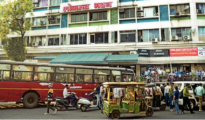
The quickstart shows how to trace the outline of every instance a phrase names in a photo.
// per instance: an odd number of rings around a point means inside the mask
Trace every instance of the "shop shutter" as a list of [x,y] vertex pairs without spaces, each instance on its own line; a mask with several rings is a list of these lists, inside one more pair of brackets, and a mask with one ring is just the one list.
[[115,10],[111,10],[110,18],[111,20],[110,24],[118,24],[118,9],[113,9]]
[[67,26],[68,22],[67,24],[68,19],[68,15],[66,14],[62,14],[61,24],[61,28],[67,28]]

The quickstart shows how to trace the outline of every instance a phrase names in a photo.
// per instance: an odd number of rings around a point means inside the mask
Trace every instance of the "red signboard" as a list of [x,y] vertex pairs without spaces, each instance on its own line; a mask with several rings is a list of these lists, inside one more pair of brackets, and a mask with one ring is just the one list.
[[170,53],[170,57],[185,56],[198,56],[198,48],[196,47],[192,48],[177,48],[169,49]]

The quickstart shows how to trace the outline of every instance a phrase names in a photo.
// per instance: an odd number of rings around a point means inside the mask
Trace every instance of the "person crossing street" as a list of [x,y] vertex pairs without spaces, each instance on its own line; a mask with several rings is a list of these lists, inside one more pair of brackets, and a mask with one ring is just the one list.
[[203,94],[205,94],[205,92],[204,87],[203,89],[201,82],[199,85],[195,90],[195,92],[197,96],[199,99],[199,110],[200,112],[203,111],[202,108],[203,98]]

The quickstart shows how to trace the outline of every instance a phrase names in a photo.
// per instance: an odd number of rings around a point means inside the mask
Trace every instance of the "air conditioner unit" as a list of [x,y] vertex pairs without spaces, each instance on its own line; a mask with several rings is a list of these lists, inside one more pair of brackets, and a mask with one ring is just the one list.
[[38,42],[36,42],[32,43],[33,48],[34,47],[37,47],[38,46]]
[[124,12],[124,9],[119,9],[119,12],[122,13]]
[[143,7],[139,7],[138,6],[137,11],[143,11]]
[[158,38],[151,38],[152,42],[158,42]]
[[172,36],[172,40],[178,40],[178,36]]
[[137,54],[137,51],[130,51],[130,54]]
[[190,35],[184,35],[183,38],[183,40],[190,40]]
[[181,12],[177,12],[176,11],[175,16],[180,16],[181,14]]
[[49,21],[50,20],[54,19],[54,16],[48,16]]
[[38,4],[39,2],[39,0],[32,0],[33,5],[34,4]]
[[202,10],[201,9],[197,9],[197,13],[200,14],[202,13]]
[[143,17],[144,15],[144,13],[142,12],[138,12],[137,15],[137,17]]
[[185,6],[184,11],[185,11],[189,10],[189,6]]

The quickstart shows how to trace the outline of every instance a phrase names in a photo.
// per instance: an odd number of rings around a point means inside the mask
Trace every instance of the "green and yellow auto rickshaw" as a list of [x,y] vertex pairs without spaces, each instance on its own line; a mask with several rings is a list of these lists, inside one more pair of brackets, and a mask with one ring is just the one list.
[[110,117],[113,119],[119,119],[121,114],[145,114],[148,116],[152,116],[154,112],[153,107],[148,105],[148,99],[146,99],[145,94],[145,90],[146,84],[143,82],[107,82],[102,84],[105,89],[105,95],[103,101],[103,113],[109,117]]

